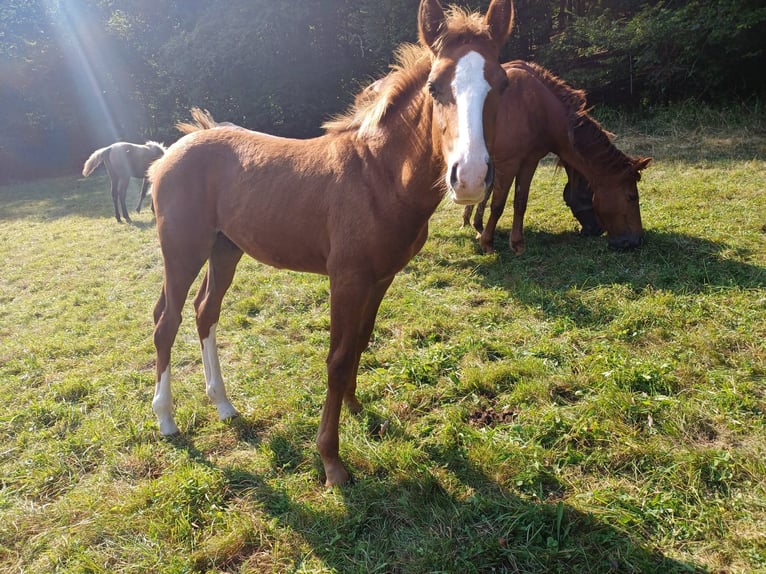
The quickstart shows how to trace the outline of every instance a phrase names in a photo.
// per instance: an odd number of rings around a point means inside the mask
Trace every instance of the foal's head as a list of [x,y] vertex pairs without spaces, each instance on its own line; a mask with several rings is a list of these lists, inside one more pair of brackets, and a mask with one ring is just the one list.
[[431,51],[433,58],[427,86],[433,100],[434,140],[439,142],[446,164],[445,185],[453,201],[459,204],[474,204],[484,199],[494,175],[487,144],[494,139],[495,118],[500,95],[508,85],[507,77],[498,60],[499,52],[510,30],[513,17],[513,6],[511,0],[492,0],[485,18],[452,8],[447,15],[438,0],[421,0],[419,12],[419,35],[421,43]]

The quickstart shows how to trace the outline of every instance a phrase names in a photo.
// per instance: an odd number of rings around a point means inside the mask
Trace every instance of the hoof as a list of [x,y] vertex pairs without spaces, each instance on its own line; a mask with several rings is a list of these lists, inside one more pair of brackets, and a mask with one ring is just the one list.
[[160,434],[164,437],[168,437],[179,434],[180,431],[176,424],[171,420],[169,421],[165,421],[160,423],[159,428]]
[[325,464],[325,469],[326,477],[325,486],[330,487],[343,484],[347,482],[349,478],[349,474],[339,462],[332,465]]
[[354,414],[359,414],[363,410],[363,406],[361,402],[355,397],[348,399],[344,399],[344,402],[349,411]]
[[227,403],[225,404],[221,404],[217,406],[219,417],[221,421],[230,419],[238,417],[240,414],[232,404]]

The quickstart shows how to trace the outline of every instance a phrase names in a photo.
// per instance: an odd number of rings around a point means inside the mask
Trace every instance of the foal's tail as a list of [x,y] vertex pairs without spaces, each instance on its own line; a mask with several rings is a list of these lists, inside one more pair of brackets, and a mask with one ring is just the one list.
[[85,163],[83,167],[82,175],[86,177],[90,175],[104,160],[107,156],[110,148],[109,146],[102,148],[98,149],[92,153]]
[[175,127],[184,134],[188,134],[202,130],[211,129],[219,125],[213,118],[211,113],[207,110],[203,110],[197,107],[193,107],[190,111],[194,122],[178,122]]

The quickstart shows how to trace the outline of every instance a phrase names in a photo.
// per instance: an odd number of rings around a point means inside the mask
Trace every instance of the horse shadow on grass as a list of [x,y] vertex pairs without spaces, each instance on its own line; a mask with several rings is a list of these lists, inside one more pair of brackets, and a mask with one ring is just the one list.
[[[306,501],[297,500],[282,486],[297,469],[317,477],[316,490],[321,491],[322,464],[317,454],[307,452],[295,435],[283,434],[266,442],[274,454],[274,469],[283,480],[271,480],[235,465],[219,467],[226,480],[229,499],[257,508],[265,522],[296,539],[276,556],[268,556],[278,545],[279,534],[264,535],[258,527],[229,553],[197,551],[190,557],[195,571],[253,569],[271,570],[277,563],[294,571],[320,564],[332,572],[375,572],[398,573],[443,572],[477,573],[502,572],[610,572],[705,573],[700,566],[671,559],[652,547],[628,528],[619,529],[563,503],[560,496],[566,488],[550,477],[533,488],[551,493],[547,499],[519,496],[509,491],[471,462],[466,448],[457,441],[428,441],[406,436],[398,428],[383,436],[378,431],[382,417],[366,409],[361,416],[366,427],[371,451],[393,436],[420,445],[417,468],[405,478],[392,478],[392,473],[404,473],[379,462],[377,469],[356,478],[352,467],[352,482]],[[190,449],[194,461],[215,467],[189,440],[177,443],[177,448]],[[334,499],[332,504],[321,504],[328,496]],[[241,429],[250,426],[244,421],[238,422]],[[260,426],[253,431],[238,431],[259,434]]]
[[570,317],[581,326],[596,326],[610,322],[608,309],[601,308],[597,314],[582,301],[582,292],[602,286],[622,286],[637,295],[646,290],[665,291],[676,294],[693,294],[719,289],[763,289],[766,285],[766,267],[747,262],[758,255],[750,250],[680,233],[647,231],[644,245],[635,251],[617,252],[610,249],[603,238],[584,238],[573,232],[553,233],[531,229],[525,232],[527,249],[523,255],[515,255],[505,241],[495,241],[497,254],[489,258],[481,255],[474,239],[459,236],[454,239],[473,251],[460,261],[444,259],[437,263],[445,267],[462,268],[476,276],[484,286],[503,289],[522,304],[541,309],[548,315]]

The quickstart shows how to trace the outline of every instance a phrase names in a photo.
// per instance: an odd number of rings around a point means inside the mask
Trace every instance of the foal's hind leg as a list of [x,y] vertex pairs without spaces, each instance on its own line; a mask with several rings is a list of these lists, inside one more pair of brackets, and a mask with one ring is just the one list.
[[170,380],[170,361],[171,351],[181,320],[181,311],[190,287],[206,259],[201,250],[199,256],[191,255],[192,259],[183,260],[181,256],[169,257],[165,254],[165,277],[161,294],[154,309],[155,328],[154,333],[154,342],[157,353],[155,394],[152,403],[152,408],[158,419],[161,435],[175,435],[179,430],[173,418],[172,409],[172,396]]
[[216,405],[221,421],[236,416],[238,412],[228,399],[222,377],[216,344],[216,329],[223,297],[230,286],[238,263],[243,254],[241,250],[223,235],[219,234],[213,247],[206,274],[194,301],[198,334],[201,342],[207,396]]

